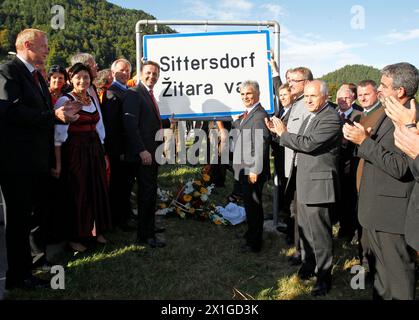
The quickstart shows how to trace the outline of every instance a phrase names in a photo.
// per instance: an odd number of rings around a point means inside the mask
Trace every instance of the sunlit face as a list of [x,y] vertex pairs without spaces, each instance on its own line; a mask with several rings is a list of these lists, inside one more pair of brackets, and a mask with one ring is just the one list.
[[115,79],[117,81],[125,85],[127,85],[126,84],[130,77],[130,68],[128,64],[122,61],[116,64],[115,68],[112,72],[112,75]]
[[378,88],[378,96],[381,98],[387,98],[391,96],[392,96],[397,99],[398,99],[398,90],[393,88],[393,79],[384,75],[381,78],[380,86]]
[[90,87],[91,81],[90,76],[88,72],[84,70],[82,70],[80,71],[72,77],[71,82],[73,85],[75,91],[77,92],[81,92],[88,91],[86,90]]
[[372,85],[368,85],[364,87],[358,87],[357,90],[358,101],[362,108],[367,109],[371,107],[377,102],[378,98],[378,94],[376,89]]
[[244,105],[246,108],[250,108],[259,101],[259,95],[252,86],[248,86],[246,87],[242,87],[240,91],[242,102],[243,100]]
[[55,90],[53,91],[57,90],[60,91],[62,88],[65,82],[65,78],[63,74],[58,72],[55,72],[51,75],[50,80],[50,89]]
[[304,92],[304,88],[306,80],[304,79],[302,74],[299,72],[293,72],[289,74],[289,79],[288,83],[291,90],[291,94],[295,97],[299,97]]
[[326,100],[327,97],[322,94],[320,88],[321,88],[320,83],[310,83],[304,87],[304,97],[306,108],[311,112],[316,112],[320,110],[325,104]]
[[346,111],[350,109],[354,100],[353,96],[350,91],[344,90],[338,92],[337,101],[339,108],[342,112]]
[[89,66],[93,79],[95,79],[97,77],[98,67],[96,61],[93,59],[89,59],[86,64],[88,65],[86,66]]
[[153,89],[159,78],[159,70],[156,66],[152,65],[144,65],[141,74],[141,79],[142,83],[146,85],[148,88]]
[[28,60],[34,65],[44,65],[47,57],[49,53],[48,43],[47,36],[44,34],[38,33],[35,38],[34,40],[25,42],[25,46],[28,50]]
[[288,89],[284,88],[279,91],[279,98],[283,107],[287,107],[291,104],[292,100],[291,92]]

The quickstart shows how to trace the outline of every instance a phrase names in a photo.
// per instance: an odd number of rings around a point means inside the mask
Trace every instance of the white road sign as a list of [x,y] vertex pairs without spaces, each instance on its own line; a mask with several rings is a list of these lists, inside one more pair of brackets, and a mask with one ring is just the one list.
[[269,30],[258,31],[219,32],[188,34],[178,34],[148,35],[144,36],[144,59],[159,62],[161,69],[160,78],[154,89],[155,95],[158,102],[160,111],[163,117],[169,117],[172,113],[177,118],[219,118],[242,113],[244,108],[240,98],[239,87],[240,83],[246,80],[255,80],[259,82],[261,94],[260,101],[269,114],[274,112],[273,91],[271,72],[269,63],[270,55]]

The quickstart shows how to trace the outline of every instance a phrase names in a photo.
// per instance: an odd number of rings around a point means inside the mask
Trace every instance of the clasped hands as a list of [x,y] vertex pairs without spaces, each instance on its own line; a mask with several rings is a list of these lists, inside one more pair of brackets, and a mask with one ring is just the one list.
[[[395,145],[410,158],[415,159],[419,154],[419,123],[416,122],[416,103],[413,98],[410,102],[410,108],[405,107],[393,97],[387,97],[384,102],[386,115],[392,120],[395,127],[394,135],[395,141]],[[416,125],[417,126],[412,125],[416,123]]]
[[355,122],[354,121],[353,125],[346,123],[344,124],[343,129],[344,138],[349,141],[350,141],[355,144],[360,145],[370,136],[372,129],[371,127],[366,128],[359,123]]
[[279,136],[283,135],[281,134],[287,131],[287,129],[285,125],[280,119],[275,116],[271,117],[273,118],[265,118],[265,124],[268,129],[273,133]]

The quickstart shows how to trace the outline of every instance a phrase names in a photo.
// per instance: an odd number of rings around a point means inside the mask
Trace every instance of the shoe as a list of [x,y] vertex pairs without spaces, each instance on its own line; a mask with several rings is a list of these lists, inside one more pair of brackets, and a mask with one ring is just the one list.
[[330,290],[331,287],[330,283],[329,283],[325,281],[317,281],[314,287],[311,292],[311,295],[314,296],[323,296],[327,294]]
[[278,224],[276,228],[277,231],[283,233],[287,233],[288,231],[288,225],[284,223],[280,222],[278,222]]
[[154,232],[157,233],[162,233],[166,231],[166,228],[164,227],[160,227],[162,228],[155,228]]
[[87,249],[87,247],[86,247],[80,243],[73,242],[69,242],[69,246],[73,251],[83,253],[81,252],[85,252]]
[[311,267],[306,264],[303,263],[297,272],[298,277],[302,280],[308,280],[312,277],[316,275],[315,274],[314,268]]
[[8,281],[7,277],[6,279],[6,283],[5,288],[7,290],[20,289],[27,290],[46,289],[50,288],[50,282],[46,280],[41,279],[32,275],[21,281],[14,282]]
[[106,238],[102,235],[98,235],[96,238],[96,242],[100,244],[106,244],[108,242]]
[[52,266],[52,264],[44,258],[42,258],[37,261],[37,262],[32,264],[32,270],[34,271],[38,271],[43,272],[50,273]]
[[295,266],[303,264],[302,263],[301,255],[300,253],[296,253],[294,254],[289,258],[289,262],[291,266]]
[[156,238],[149,238],[145,240],[137,240],[137,243],[141,245],[147,244],[148,245],[152,248],[160,248],[165,247],[166,243],[165,242],[160,240]]

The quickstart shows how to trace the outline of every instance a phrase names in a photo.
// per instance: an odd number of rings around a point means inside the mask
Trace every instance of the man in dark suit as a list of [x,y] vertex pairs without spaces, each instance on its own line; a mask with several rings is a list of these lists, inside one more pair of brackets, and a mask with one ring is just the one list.
[[[414,299],[415,284],[415,258],[411,248],[407,245],[405,235],[406,214],[409,199],[414,183],[407,156],[396,147],[394,141],[394,125],[389,117],[383,114],[373,130],[357,123],[353,126],[348,124],[344,125],[343,131],[345,138],[358,145],[357,155],[364,160],[360,188],[358,210],[359,221],[366,231],[369,245],[375,257],[374,299]],[[391,97],[409,109],[409,102],[417,92],[419,80],[418,70],[412,65],[407,63],[399,63],[385,67],[382,71],[381,83],[378,89],[379,95],[382,99]]]
[[129,232],[130,228],[128,222],[132,213],[130,203],[131,190],[134,182],[134,177],[130,170],[130,166],[125,160],[126,135],[123,125],[123,102],[125,95],[128,90],[127,83],[130,77],[131,69],[131,65],[127,59],[118,59],[112,63],[111,69],[113,77],[113,81],[111,85],[104,94],[102,104],[102,113],[106,132],[105,143],[105,149],[110,161],[110,171],[109,194],[113,225]]
[[8,267],[6,278],[6,289],[45,287],[47,284],[32,276],[31,271],[32,260],[29,239],[31,214],[42,196],[41,182],[52,166],[52,162],[54,158],[54,124],[57,118],[64,122],[74,121],[79,117],[76,113],[82,106],[73,102],[54,111],[52,107],[48,87],[44,79],[35,68],[36,65],[43,65],[49,52],[47,37],[44,32],[36,29],[26,29],[18,34],[16,41],[17,58],[0,66],[0,149],[2,153],[0,160],[0,183],[7,207],[6,245],[7,249]]
[[235,143],[233,158],[233,166],[235,179],[240,182],[245,207],[248,229],[244,236],[246,241],[241,248],[241,252],[258,252],[262,249],[263,235],[263,226],[264,216],[262,198],[262,192],[264,184],[270,176],[269,153],[270,135],[264,123],[264,119],[268,117],[266,112],[259,102],[260,95],[259,86],[256,81],[246,81],[242,83],[240,92],[243,103],[246,109],[244,114],[233,122],[233,128],[237,130],[237,139]]
[[339,192],[338,187],[338,163],[339,149],[341,142],[341,121],[335,110],[327,104],[327,85],[324,81],[314,80],[305,85],[304,96],[306,107],[310,113],[303,123],[298,133],[289,133],[284,123],[276,117],[272,118],[273,124],[267,122],[267,126],[280,137],[280,144],[294,150],[296,154],[297,171],[296,182],[298,221],[300,231],[302,258],[303,263],[298,272],[300,279],[307,279],[316,273],[317,279],[316,284],[311,293],[315,296],[327,294],[331,286],[332,254],[332,227],[330,217],[330,213],[333,206],[338,199]]
[[163,138],[163,132],[162,127],[170,127],[170,120],[161,120],[159,109],[155,99],[153,89],[158,80],[160,72],[160,67],[156,62],[150,61],[146,61],[141,66],[141,81],[134,87],[127,91],[123,104],[123,120],[124,126],[127,136],[127,161],[132,161],[136,163],[135,174],[138,185],[138,243],[145,243],[154,248],[159,247],[164,247],[166,243],[155,237],[155,215],[157,191],[158,162],[156,162],[155,153],[160,143],[157,141],[156,132],[160,133]]
[[[394,133],[395,141],[395,145],[409,157],[409,166],[415,179],[415,184],[410,197],[407,212],[405,227],[405,234],[406,242],[419,253],[419,174],[419,131],[418,125],[408,128],[404,125],[397,125]],[[413,99],[411,108],[415,108],[415,103]]]
[[[354,154],[355,145],[343,138],[341,146],[341,152],[339,162],[339,174],[341,185],[341,200],[337,204],[333,223],[339,221],[340,227],[338,235],[341,238],[350,242],[353,238],[358,227],[357,214],[357,199],[358,197],[356,187],[356,172],[359,160]],[[347,122],[359,122],[362,112],[353,108],[352,106],[355,99],[353,92],[348,88],[341,88],[337,93],[337,102],[338,106],[337,111],[342,121],[342,125]]]

